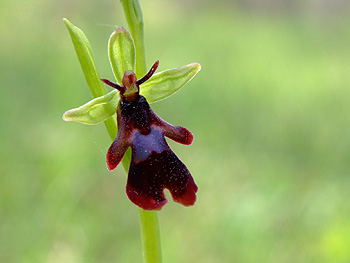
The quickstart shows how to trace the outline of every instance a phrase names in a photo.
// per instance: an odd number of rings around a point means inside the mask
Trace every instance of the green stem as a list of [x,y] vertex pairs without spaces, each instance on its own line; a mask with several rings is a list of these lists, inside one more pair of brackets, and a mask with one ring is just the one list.
[[[143,256],[144,263],[162,263],[160,235],[158,212],[156,211],[146,211],[140,208],[139,209],[139,216],[142,240]],[[136,75],[140,77],[146,74],[147,70],[146,62],[144,41],[143,24],[143,17],[141,8],[138,0],[121,0],[130,32],[134,40],[136,51]]]
[[136,50],[136,68],[135,72],[137,77],[139,78],[147,73],[146,61],[145,52],[144,37],[143,24],[144,26],[142,11],[138,0],[121,0],[126,18],[129,28],[129,30],[133,38]]
[[142,239],[143,253],[143,257],[144,263],[161,263],[162,261],[161,253],[160,234],[158,215],[157,211],[146,211],[140,208],[139,209],[139,214],[141,233]]

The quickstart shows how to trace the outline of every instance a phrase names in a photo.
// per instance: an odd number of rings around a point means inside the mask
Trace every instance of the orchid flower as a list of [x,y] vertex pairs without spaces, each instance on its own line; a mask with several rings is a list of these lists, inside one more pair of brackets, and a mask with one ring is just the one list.
[[94,63],[90,46],[84,33],[78,28],[72,25],[69,21],[65,20],[66,25],[69,30],[73,40],[80,41],[82,49],[86,50],[85,55],[78,56],[81,61],[86,59],[88,69],[83,73],[93,72],[91,81],[88,81],[89,86],[99,85],[103,82],[115,89],[105,95],[99,96],[78,108],[70,110],[64,113],[63,117],[64,121],[73,121],[88,124],[97,124],[105,121],[106,125],[112,125],[116,113],[118,130],[116,137],[109,149],[107,155],[107,169],[114,170],[121,161],[127,150],[130,146],[132,152],[126,189],[127,195],[132,202],[145,210],[160,210],[167,201],[164,195],[164,189],[167,188],[175,201],[189,207],[195,203],[197,187],[188,169],[180,160],[170,148],[165,137],[186,145],[192,144],[193,136],[190,131],[182,127],[169,124],[154,113],[149,104],[169,97],[183,86],[197,74],[201,67],[197,62],[184,66],[154,74],[160,62],[156,61],[147,74],[138,79],[135,73],[135,49],[134,42],[129,32],[122,28],[116,28],[109,39],[108,50],[109,58],[117,83],[100,78]]

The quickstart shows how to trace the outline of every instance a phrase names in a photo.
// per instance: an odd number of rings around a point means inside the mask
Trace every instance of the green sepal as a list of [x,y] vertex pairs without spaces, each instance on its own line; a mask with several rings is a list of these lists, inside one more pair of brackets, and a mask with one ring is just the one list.
[[86,124],[92,125],[100,123],[104,121],[116,113],[116,111],[119,99],[119,93],[117,90],[113,90],[105,95],[94,99],[83,105],[78,108],[72,109],[65,112],[62,118],[65,121],[71,121]]
[[146,98],[149,103],[153,103],[157,101],[162,100],[172,95],[176,92],[188,82],[200,71],[201,67],[200,63],[193,63],[180,67],[163,71],[152,76],[150,79],[140,86],[140,94]]
[[122,84],[122,79],[125,71],[130,70],[135,71],[135,66],[136,56],[134,43],[132,38],[130,34],[127,30],[122,27],[116,29],[111,35],[109,39],[108,48],[108,54],[111,66],[115,77],[118,83]]

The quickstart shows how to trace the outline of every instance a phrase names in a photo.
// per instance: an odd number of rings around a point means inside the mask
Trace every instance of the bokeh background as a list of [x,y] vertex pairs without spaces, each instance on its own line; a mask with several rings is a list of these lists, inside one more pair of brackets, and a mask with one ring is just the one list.
[[[194,207],[186,208],[169,201],[160,214],[164,263],[182,262],[223,263],[289,262],[326,263],[350,262],[350,31],[349,0],[247,0],[225,1],[141,0],[145,24],[145,38],[148,66],[159,58],[161,70],[195,62],[202,63],[202,70],[186,87],[170,98],[153,105],[153,109],[166,121],[189,128],[196,136],[193,145],[185,146],[169,142],[174,150],[190,169],[199,187],[198,200]],[[113,79],[107,56],[107,40],[116,25],[127,27],[119,0],[82,1],[6,0],[0,3],[1,36],[0,50],[0,137],[0,263],[142,262],[137,208],[125,196],[126,174],[121,166],[111,173],[106,170],[105,154],[111,143],[103,125],[91,126],[62,122],[61,117],[65,110],[76,107],[90,100],[90,95],[68,33],[62,21],[66,17],[85,32],[90,41],[99,72],[104,78]]]

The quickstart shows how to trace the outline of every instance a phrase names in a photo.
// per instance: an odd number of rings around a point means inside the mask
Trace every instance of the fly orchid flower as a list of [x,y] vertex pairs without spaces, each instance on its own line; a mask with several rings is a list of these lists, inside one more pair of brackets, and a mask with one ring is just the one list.
[[[160,210],[167,201],[164,195],[164,189],[167,188],[175,201],[189,207],[195,203],[197,187],[189,171],[167,144],[165,137],[186,145],[192,144],[193,136],[191,132],[181,126],[174,126],[166,122],[153,112],[148,102],[154,102],[166,98],[174,93],[196,75],[200,68],[200,64],[196,63],[154,74],[159,64],[158,60],[146,75],[138,80],[134,72],[135,64],[135,49],[133,41],[129,33],[123,28],[117,28],[112,34],[109,41],[109,57],[114,74],[120,85],[105,79],[101,79],[104,83],[115,89],[107,94],[96,98],[81,107],[67,111],[62,118],[67,121],[74,121],[89,124],[96,124],[114,117],[115,112],[117,116],[118,131],[116,137],[109,149],[107,155],[107,168],[111,170],[115,169],[122,159],[126,151],[130,146],[132,151],[126,190],[127,195],[132,202],[145,210]],[[73,40],[80,41],[87,51],[85,57],[91,65],[94,81],[99,77],[92,58],[91,49],[84,34],[67,20],[65,21]]]
[[128,196],[131,201],[145,210],[159,210],[166,202],[163,191],[165,188],[169,189],[174,200],[186,206],[194,205],[196,198],[197,187],[190,173],[186,167],[173,152],[168,145],[164,137],[165,135],[177,142],[188,145],[192,143],[193,139],[192,133],[183,127],[171,125],[163,120],[153,112],[145,98],[139,94],[139,86],[150,78],[154,73],[158,67],[159,61],[157,61],[146,75],[138,81],[135,74],[131,69],[125,72],[122,80],[123,86],[117,84],[104,79],[101,80],[108,85],[120,91],[120,99],[117,109],[118,133],[117,137],[109,149],[107,155],[107,165],[109,170],[113,170],[120,162],[128,147],[132,147],[132,154],[126,190]]

